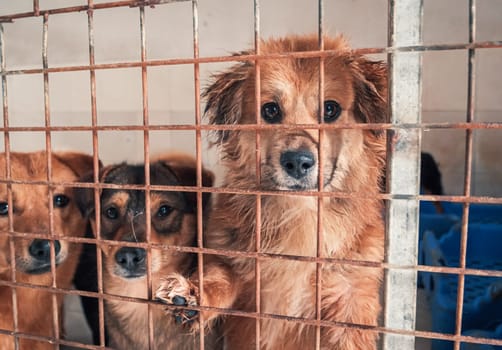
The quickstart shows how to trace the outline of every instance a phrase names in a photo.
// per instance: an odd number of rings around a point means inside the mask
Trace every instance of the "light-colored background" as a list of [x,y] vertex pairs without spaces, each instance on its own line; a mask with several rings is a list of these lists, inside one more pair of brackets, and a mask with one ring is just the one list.
[[[427,52],[423,56],[423,122],[466,121],[467,90],[467,50]],[[253,41],[253,2],[249,0],[200,0],[199,5],[200,56],[225,55],[250,47]],[[148,99],[151,124],[194,124],[194,79],[192,65],[148,68]],[[385,47],[387,40],[387,0],[325,0],[325,31],[332,34],[343,32],[355,47]],[[97,70],[96,81],[98,123],[102,125],[142,125],[141,69]],[[192,57],[192,9],[190,1],[157,6],[146,10],[147,59],[185,58]],[[140,58],[139,9],[129,7],[94,11],[95,52],[97,63],[136,61]],[[88,71],[49,74],[51,124],[59,126],[91,125],[90,80]],[[83,12],[49,16],[48,51],[49,66],[88,65],[88,48],[87,13]],[[264,37],[317,32],[317,0],[261,0],[261,32]],[[423,35],[425,44],[464,43],[468,41],[468,0],[424,0],[424,18]],[[485,49],[476,51],[476,121],[502,122],[502,49]],[[463,192],[465,141],[465,132],[461,130],[423,130],[423,149],[432,153],[439,163],[447,195]],[[502,196],[502,139],[500,130],[474,131],[473,195]],[[9,125],[14,126],[44,126],[43,76],[39,74],[7,76]],[[42,18],[27,18],[4,24],[6,64],[8,69],[41,68]],[[99,156],[105,164],[121,161],[140,162],[143,158],[143,136],[141,132],[101,132],[99,136]],[[477,0],[477,41],[502,40],[502,0]],[[195,133],[190,131],[164,132],[151,131],[150,147],[152,154],[176,148],[195,154]],[[53,148],[92,151],[92,137],[90,132],[55,132],[50,135]],[[11,150],[26,151],[45,148],[45,133],[10,133]],[[31,11],[32,0],[0,0],[0,14]],[[86,4],[85,0],[40,0],[41,9]],[[201,64],[201,85],[206,86],[210,73],[225,68],[229,64]],[[213,168],[218,167],[215,152],[204,147],[203,159],[205,164]],[[426,316],[419,316],[419,328],[428,329]]]
[[[423,56],[423,122],[465,121],[467,89],[467,50],[427,52]],[[253,41],[253,2],[249,0],[201,0],[199,4],[200,56],[224,55],[250,47]],[[151,124],[194,124],[194,98],[193,67],[189,65],[148,68],[148,99]],[[384,47],[387,40],[387,0],[326,0],[325,5],[325,31],[332,34],[343,32],[355,47]],[[141,70],[137,68],[128,69],[100,70],[96,72],[98,123],[106,125],[142,124]],[[160,59],[193,56],[191,1],[146,8],[147,58]],[[140,60],[139,9],[129,7],[94,11],[96,63],[108,63]],[[91,125],[89,71],[50,74],[49,79],[51,124],[56,125]],[[48,56],[49,66],[88,65],[87,14],[83,12],[49,16]],[[293,33],[311,33],[317,30],[317,0],[274,0],[261,2],[261,32],[263,37],[278,36]],[[425,43],[465,43],[468,39],[468,0],[424,0],[424,21],[423,34]],[[502,122],[502,49],[483,49],[476,52],[476,120]],[[423,131],[423,149],[432,153],[440,165],[447,194],[462,194],[464,173],[465,132],[461,130],[436,130]],[[502,196],[502,138],[499,130],[479,130],[474,132],[473,193],[479,195]],[[9,76],[7,80],[8,91],[9,123],[13,126],[44,126],[43,76],[36,74]],[[5,24],[6,62],[8,69],[41,68],[42,18],[28,18]],[[141,161],[143,157],[143,138],[141,132],[101,132],[99,136],[99,155],[105,163],[120,161]],[[477,5],[477,41],[502,40],[502,0],[478,0]],[[194,153],[195,137],[192,131],[150,132],[150,146],[153,153],[174,148]],[[92,151],[91,132],[54,132],[52,136],[52,147]],[[31,150],[45,147],[45,133],[11,133],[12,150]],[[31,11],[32,0],[0,1],[0,14]],[[84,0],[40,0],[41,9],[84,4]],[[223,69],[227,64],[202,64],[201,79],[203,87],[207,84],[209,73]],[[204,163],[215,167],[217,162],[213,151],[204,152]]]

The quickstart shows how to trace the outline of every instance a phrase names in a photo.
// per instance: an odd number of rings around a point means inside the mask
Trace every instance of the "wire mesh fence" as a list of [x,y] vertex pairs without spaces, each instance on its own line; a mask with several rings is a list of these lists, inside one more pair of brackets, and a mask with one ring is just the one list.
[[[254,268],[254,312],[202,305],[189,305],[199,313],[199,323],[203,326],[205,311],[216,311],[222,315],[254,320],[255,348],[264,348],[263,322],[272,320],[312,326],[315,330],[315,349],[322,349],[322,330],[335,327],[379,334],[383,349],[412,349],[417,338],[452,342],[453,349],[462,349],[465,343],[502,346],[502,340],[466,332],[462,325],[467,293],[466,280],[473,277],[498,279],[502,277],[501,267],[486,269],[468,263],[471,206],[479,204],[502,205],[502,198],[496,194],[473,195],[474,132],[478,130],[500,131],[502,123],[476,120],[476,60],[479,49],[501,50],[502,41],[477,41],[476,36],[476,0],[468,1],[469,37],[466,43],[423,44],[422,35],[423,0],[388,1],[388,41],[386,47],[368,47],[353,49],[356,55],[387,55],[389,92],[388,101],[390,119],[382,123],[309,123],[271,124],[262,122],[262,67],[266,62],[293,59],[319,59],[317,106],[324,105],[326,80],[325,61],[338,55],[337,50],[326,48],[325,33],[326,4],[321,0],[316,4],[318,49],[281,53],[262,53],[261,3],[257,0],[252,2],[254,43],[251,50],[234,55],[200,56],[199,1],[185,1],[191,4],[192,36],[190,57],[148,59],[146,8],[152,11],[184,1],[131,1],[95,2],[74,6],[42,9],[38,0],[34,0],[29,11],[1,14],[0,33],[5,173],[0,181],[7,209],[7,223],[2,226],[2,260],[8,262],[0,283],[3,297],[9,305],[9,325],[0,331],[15,349],[28,348],[23,341],[30,340],[56,348],[71,347],[90,349],[105,349],[107,336],[105,310],[107,301],[146,307],[148,321],[143,333],[149,348],[156,348],[155,315],[161,304],[155,299],[156,281],[154,252],[197,255],[196,271],[204,271],[208,257],[219,256],[252,260]],[[386,165],[387,190],[377,193],[364,193],[349,191],[327,191],[323,189],[324,150],[318,146],[319,171],[318,188],[294,190],[295,198],[314,198],[316,210],[316,255],[272,253],[263,246],[263,198],[284,196],[284,192],[261,187],[264,132],[283,132],[309,129],[321,143],[325,131],[374,130],[387,133]],[[115,240],[101,235],[103,225],[101,195],[106,190],[143,190],[145,217],[151,218],[152,195],[160,191],[193,193],[196,199],[196,234],[193,245],[166,244],[153,237],[151,220],[145,220],[145,239],[138,241]],[[323,201],[334,199],[339,200],[358,198],[362,200],[378,199],[386,203],[385,217],[386,233],[385,260],[379,262],[338,258],[323,254]],[[376,325],[323,319],[322,298],[324,267],[334,265],[377,269],[385,273],[382,320]],[[255,121],[244,124],[209,124],[204,122],[201,107],[201,65],[218,63],[253,64]],[[422,122],[422,57],[425,52],[467,51],[466,121]],[[456,195],[420,193],[420,158],[422,134],[426,130],[458,130],[465,133],[465,151],[463,192]],[[204,185],[203,159],[205,152],[204,136],[211,132],[254,132],[253,140],[255,179],[257,187],[240,188],[231,185],[208,187]],[[265,265],[283,260],[315,265],[314,317],[264,312],[262,272]],[[203,206],[204,194],[250,196],[254,198],[254,248],[246,251],[205,246],[205,216]],[[460,219],[457,265],[428,264],[419,258],[420,207],[423,202],[459,204]],[[181,123],[153,123],[149,106],[152,68],[188,66],[193,70],[193,114]],[[140,73],[141,119],[139,123],[118,123],[111,125],[100,122],[97,92],[97,73],[136,68]],[[195,186],[159,184],[151,181],[152,137],[161,132],[190,132],[194,134]],[[120,8],[137,12],[139,28],[139,59],[97,63],[95,14],[105,10],[112,11]],[[455,328],[451,333],[416,329],[417,276],[455,275]],[[140,134],[144,173],[144,184],[105,183],[99,171],[105,132],[135,132]],[[146,253],[145,293],[141,296],[106,292],[103,279],[106,267],[101,252],[114,247],[142,248]],[[90,126],[82,122],[54,123],[51,111],[51,79],[56,73],[88,73],[90,97]],[[88,63],[50,66],[48,57],[52,18],[71,13],[87,14]],[[54,175],[53,140],[55,133],[90,132],[93,175],[90,181],[61,181]],[[60,187],[92,191],[94,195],[93,221],[95,237],[60,236],[54,199]],[[92,246],[96,253],[97,289],[93,292],[59,286],[58,281],[58,241]],[[15,77],[42,76],[44,121],[41,126],[11,125],[8,88]],[[42,66],[34,68],[8,68],[6,47],[9,37],[3,29],[26,18],[40,18]],[[62,328],[61,297],[67,295],[89,297],[98,302],[98,345],[67,339]],[[19,179],[12,171],[12,138],[21,133],[43,133],[46,155],[46,179]],[[47,206],[48,233],[30,232],[16,229],[15,220],[17,195],[13,189],[22,186],[45,186],[47,198],[40,198]],[[49,241],[50,281],[42,283],[19,281],[16,241],[38,239]],[[24,290],[51,295],[50,319],[52,334],[31,333],[20,324],[21,310],[18,294]],[[206,338],[207,329],[200,325],[197,346],[201,349],[211,347]],[[206,274],[199,272],[197,286],[202,296]],[[166,310],[175,311],[181,307],[162,305]],[[501,293],[491,290],[496,299]]]

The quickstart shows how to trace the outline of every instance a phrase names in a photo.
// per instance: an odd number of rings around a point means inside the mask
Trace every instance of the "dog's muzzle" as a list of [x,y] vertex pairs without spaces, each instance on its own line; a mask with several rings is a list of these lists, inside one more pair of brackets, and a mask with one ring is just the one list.
[[141,248],[129,247],[123,247],[117,251],[115,255],[115,259],[116,263],[119,268],[120,272],[119,273],[121,277],[128,278],[135,278],[144,276],[146,272],[146,253],[145,249]]
[[280,165],[287,175],[297,180],[301,180],[310,174],[314,168],[316,162],[314,154],[309,151],[302,150],[296,151],[291,151],[289,150],[282,153],[280,157]]
[[[33,240],[28,249],[29,253],[32,258],[32,262],[30,268],[25,272],[32,274],[41,274],[50,271],[51,263],[51,256],[50,252],[51,248],[51,242],[48,240],[37,239]],[[55,239],[54,243],[54,249],[56,260],[56,265],[59,261],[58,256],[61,250],[61,245],[59,241]]]

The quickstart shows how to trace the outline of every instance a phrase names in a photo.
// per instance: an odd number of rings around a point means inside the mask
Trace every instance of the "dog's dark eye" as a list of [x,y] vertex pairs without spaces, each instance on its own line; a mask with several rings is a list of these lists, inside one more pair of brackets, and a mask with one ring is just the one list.
[[8,215],[8,203],[6,202],[0,202],[0,216],[3,216]]
[[342,109],[338,102],[331,100],[329,100],[324,102],[324,122],[329,123],[334,121],[337,120],[340,115],[342,111]]
[[107,218],[113,220],[118,218],[119,214],[119,212],[117,208],[113,206],[110,206],[112,207],[108,207],[105,211],[105,214]]
[[55,194],[53,198],[53,203],[54,207],[63,208],[67,206],[70,201],[70,200],[66,195],[60,194]]
[[172,211],[173,210],[170,206],[166,205],[162,205],[158,210],[156,215],[160,218],[164,218],[168,216]]
[[268,123],[279,123],[282,119],[282,113],[280,108],[278,104],[274,102],[268,102],[263,105],[261,111],[262,118]]

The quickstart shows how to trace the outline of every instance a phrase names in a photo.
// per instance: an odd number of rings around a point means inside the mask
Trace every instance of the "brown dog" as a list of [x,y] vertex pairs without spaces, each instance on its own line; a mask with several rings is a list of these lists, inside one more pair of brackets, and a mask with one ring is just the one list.
[[[52,286],[51,260],[51,245],[55,254],[56,272],[56,287],[61,288],[70,288],[82,245],[68,242],[64,237],[79,237],[85,234],[85,222],[73,198],[73,189],[57,185],[53,191],[53,233],[58,239],[51,241],[49,209],[48,197],[49,193],[47,185],[18,184],[14,183],[12,187],[12,221],[15,233],[41,234],[40,238],[13,237],[15,261],[11,261],[10,238],[3,232],[0,237],[0,280],[12,281],[12,267],[14,263],[16,267],[15,282],[48,287]],[[25,287],[16,287],[18,331],[36,336],[55,337],[54,328],[52,294],[43,290]],[[10,163],[11,179],[15,181],[47,181],[47,156],[45,152],[33,153],[10,153]],[[52,182],[75,182],[85,173],[92,169],[92,157],[78,153],[53,153],[51,158],[52,166]],[[14,331],[14,314],[12,288],[0,285],[0,330]],[[1,231],[9,232],[7,183],[1,183],[0,188],[0,219]],[[45,342],[19,338],[19,349],[54,349],[54,345]],[[7,335],[0,335],[0,349],[7,350],[15,348],[14,338]],[[57,294],[57,301],[59,330],[63,331],[63,294]],[[2,153],[0,157],[0,178],[6,179],[6,155]]]
[[[310,129],[279,128],[260,131],[261,181],[257,186],[255,163],[256,147],[256,132],[244,130],[222,131],[217,134],[217,144],[221,147],[223,163],[228,170],[224,184],[233,188],[289,192],[282,195],[261,195],[261,252],[285,255],[293,255],[373,262],[376,267],[366,267],[344,262],[322,263],[320,285],[320,317],[322,321],[349,323],[357,326],[322,325],[320,336],[321,349],[376,349],[377,333],[364,326],[376,325],[380,309],[379,294],[382,272],[378,265],[384,258],[384,231],[381,200],[371,197],[379,193],[379,181],[385,158],[385,139],[380,131],[344,128]],[[384,122],[387,117],[386,66],[380,62],[373,62],[351,51],[343,39],[339,37],[334,39],[326,38],[324,47],[333,53],[324,59],[324,101],[319,111],[319,58],[286,58],[261,60],[261,123],[289,125],[318,123],[350,126],[367,122]],[[204,256],[203,295],[198,294],[198,271],[188,280],[178,275],[169,276],[156,294],[165,302],[177,304],[183,299],[187,305],[199,305],[309,319],[316,320],[316,263],[285,258],[260,260],[260,310],[256,309],[255,259]],[[256,124],[255,99],[255,69],[252,62],[243,62],[218,75],[205,93],[207,101],[206,114],[212,124]],[[205,247],[256,253],[256,195],[223,194],[218,197],[208,225]],[[260,321],[260,349],[313,349],[316,343],[316,327],[289,320],[279,320],[264,316]],[[256,349],[256,323],[253,317],[226,316],[223,322],[227,349]],[[318,50],[317,36],[286,38],[261,42],[262,54],[271,54]],[[318,253],[317,240],[318,197],[314,196],[294,196],[294,190],[317,191],[320,186],[323,192],[341,192],[354,194],[345,197],[324,196],[321,202],[321,242]],[[209,323],[218,316],[217,312],[203,311],[203,319]],[[179,311],[176,315],[192,322],[195,317]],[[322,175],[322,186],[317,185],[320,171]]]
[[[148,325],[148,308],[146,304],[116,300],[105,300],[105,322],[109,346],[118,349],[199,349],[199,340],[197,336],[183,331],[175,325],[176,320],[165,315],[162,306],[152,307],[154,343],[149,346]],[[150,191],[150,210],[151,230],[150,243],[159,243],[172,246],[192,246],[196,243],[197,221],[197,201],[195,192],[160,191]],[[147,217],[145,203],[145,192],[140,190],[116,189],[104,189],[100,195],[101,217],[101,239],[128,242],[145,242]],[[147,253],[144,248],[118,245],[102,245],[104,293],[109,294],[148,299],[147,268]],[[174,153],[150,163],[150,185],[185,186],[196,186],[196,164],[194,158]],[[187,253],[151,248],[151,265],[152,288],[157,289],[161,278],[174,272],[187,276],[193,270],[197,255]],[[100,182],[112,184],[133,185],[145,185],[144,165],[117,164],[106,167],[100,173]],[[93,189],[79,189],[78,202],[83,212],[89,217],[94,235],[96,231]],[[89,256],[97,251],[93,245],[83,257],[85,268],[79,267],[81,271],[96,269],[96,259]],[[203,186],[211,186],[213,182],[213,173],[202,168],[202,178]],[[97,318],[87,315],[93,329],[97,332]],[[211,342],[216,337],[208,337],[205,342],[210,346],[216,346]],[[209,192],[203,195],[204,206],[209,201]],[[82,286],[87,281],[78,281],[77,285]],[[89,300],[84,299],[84,305],[89,305]],[[100,338],[95,336],[95,342]],[[92,289],[96,290],[96,283]]]

